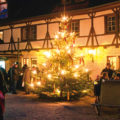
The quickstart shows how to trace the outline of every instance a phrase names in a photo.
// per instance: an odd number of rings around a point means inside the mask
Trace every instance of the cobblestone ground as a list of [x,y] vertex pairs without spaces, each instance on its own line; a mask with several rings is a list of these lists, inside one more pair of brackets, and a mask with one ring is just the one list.
[[50,103],[52,102],[39,101],[35,95],[27,95],[27,96],[23,94],[11,95],[13,94],[10,94],[6,95],[6,105],[5,120],[120,120],[119,115],[114,114],[106,113],[108,115],[104,115],[104,114],[100,117],[97,116],[93,108],[90,104],[89,102],[91,102],[94,100],[89,100],[86,98],[82,100],[82,98],[80,102],[56,102]]

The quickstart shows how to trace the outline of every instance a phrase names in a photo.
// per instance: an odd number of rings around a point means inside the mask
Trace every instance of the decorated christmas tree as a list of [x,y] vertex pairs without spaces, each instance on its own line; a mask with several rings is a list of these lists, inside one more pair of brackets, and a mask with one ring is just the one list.
[[55,38],[53,41],[54,49],[48,51],[44,53],[46,60],[46,62],[42,63],[40,72],[38,76],[40,77],[42,86],[39,89],[41,93],[47,93],[48,95],[52,95],[56,97],[67,98],[68,101],[71,97],[78,96],[82,95],[83,93],[87,93],[88,91],[91,87],[91,83],[92,83],[89,79],[89,74],[88,70],[84,68],[84,61],[81,54],[80,56],[76,54],[77,49],[78,49],[75,44],[76,37],[76,33],[74,32],[70,32],[69,27],[70,21],[71,19],[67,17],[64,16],[61,21],[60,26],[60,30],[57,34],[56,32]]

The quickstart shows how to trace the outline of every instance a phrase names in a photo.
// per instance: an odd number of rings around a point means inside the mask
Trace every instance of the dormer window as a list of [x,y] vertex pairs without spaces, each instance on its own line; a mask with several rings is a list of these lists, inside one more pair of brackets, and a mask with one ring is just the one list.
[[6,0],[0,0],[0,19],[3,19],[8,17],[8,13],[7,6],[8,8]]

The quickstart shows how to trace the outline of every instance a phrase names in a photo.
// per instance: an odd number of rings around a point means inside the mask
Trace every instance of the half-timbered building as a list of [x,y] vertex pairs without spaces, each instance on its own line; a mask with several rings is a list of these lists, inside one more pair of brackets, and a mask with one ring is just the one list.
[[[95,79],[96,75],[100,74],[101,70],[105,67],[107,62],[110,62],[114,70],[115,69],[120,69],[120,12],[120,1],[116,1],[112,2],[91,7],[89,7],[89,0],[67,0],[65,5],[63,0],[59,6],[54,6],[50,12],[50,13],[39,14],[36,16],[12,19],[9,19],[9,14],[7,19],[1,18],[0,23],[0,61],[1,65],[5,66],[7,71],[11,64],[17,61],[19,62],[21,66],[26,63],[31,67],[34,66],[39,66],[40,63],[44,62],[43,56],[42,52],[50,50],[54,48],[52,41],[56,32],[59,31],[59,24],[65,7],[65,13],[72,18],[70,25],[70,30],[77,33],[76,46],[78,49],[78,55],[81,56],[84,66],[92,72],[91,75],[92,78]],[[0,0],[0,6],[4,5],[6,8],[7,0]],[[7,12],[9,13],[9,8]]]

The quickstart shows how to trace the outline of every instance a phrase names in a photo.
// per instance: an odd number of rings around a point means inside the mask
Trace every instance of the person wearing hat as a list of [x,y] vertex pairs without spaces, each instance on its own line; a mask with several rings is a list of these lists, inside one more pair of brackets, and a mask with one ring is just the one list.
[[102,70],[101,74],[106,73],[108,74],[109,81],[110,80],[112,79],[112,76],[114,72],[115,71],[110,68],[111,67],[110,63],[107,63],[105,68]]

